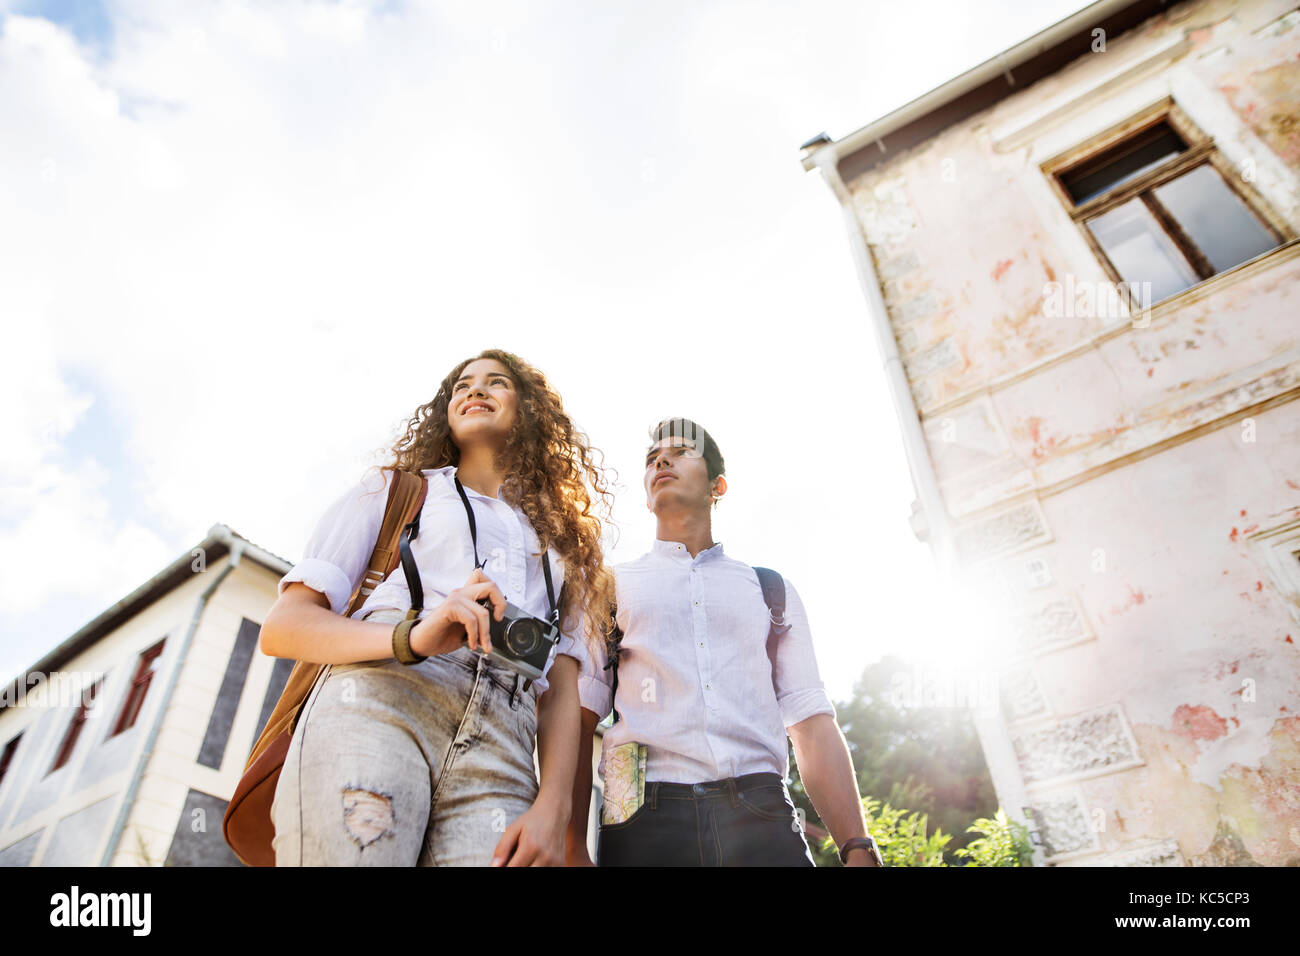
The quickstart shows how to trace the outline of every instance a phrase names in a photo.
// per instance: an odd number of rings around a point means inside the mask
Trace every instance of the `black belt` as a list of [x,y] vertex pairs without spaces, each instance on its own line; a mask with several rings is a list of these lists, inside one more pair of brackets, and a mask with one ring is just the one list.
[[748,774],[733,778],[690,784],[649,780],[646,784],[646,801],[653,806],[659,799],[697,799],[707,797],[729,797],[734,805],[736,794],[761,787],[777,786],[784,789],[784,780],[776,773],[763,772]]

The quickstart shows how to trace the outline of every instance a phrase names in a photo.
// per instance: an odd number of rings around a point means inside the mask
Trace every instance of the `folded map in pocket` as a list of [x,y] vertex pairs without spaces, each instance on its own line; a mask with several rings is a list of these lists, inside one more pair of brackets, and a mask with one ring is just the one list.
[[624,822],[643,805],[645,797],[645,778],[647,751],[645,745],[631,741],[612,749],[605,757],[604,780],[604,799],[601,818],[602,824],[612,824]]

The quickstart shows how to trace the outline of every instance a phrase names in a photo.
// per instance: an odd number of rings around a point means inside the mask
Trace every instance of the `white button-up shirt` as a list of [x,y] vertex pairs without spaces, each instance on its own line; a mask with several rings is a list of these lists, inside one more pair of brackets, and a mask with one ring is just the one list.
[[[336,500],[319,520],[302,558],[279,582],[280,593],[292,582],[301,582],[326,596],[335,613],[345,614],[350,598],[363,579],[382,524],[392,472],[368,476]],[[541,563],[540,542],[523,512],[504,501],[464,488],[476,520],[479,559],[486,562],[484,572],[499,586],[507,600],[528,613],[549,621],[550,609]],[[455,466],[422,471],[428,482],[427,496],[420,514],[420,533],[410,546],[423,586],[425,607],[420,617],[426,617],[453,589],[464,586],[474,567],[474,553],[466,512],[454,484]],[[397,611],[404,615],[412,604],[401,562],[351,616],[359,620],[376,611]],[[564,574],[564,563],[554,548],[548,551],[557,601]],[[572,637],[563,636],[555,651],[575,656]],[[542,678],[533,682],[539,695],[547,689],[545,675],[554,659],[553,653]]]
[[[786,619],[791,629],[776,637],[775,669],[766,652],[770,616],[754,568],[725,555],[720,543],[692,557],[681,543],[656,540],[652,551],[637,560],[616,567],[617,621],[623,633],[618,670],[617,708],[620,719],[604,733],[601,772],[610,749],[633,740],[647,746],[646,780],[695,783],[761,772],[788,774],[787,728],[817,714],[836,714],[820,680],[805,610],[794,587],[786,580]],[[575,652],[583,664],[578,686],[583,707],[603,717],[611,711],[611,674],[602,651],[593,658],[585,645],[576,641]]]

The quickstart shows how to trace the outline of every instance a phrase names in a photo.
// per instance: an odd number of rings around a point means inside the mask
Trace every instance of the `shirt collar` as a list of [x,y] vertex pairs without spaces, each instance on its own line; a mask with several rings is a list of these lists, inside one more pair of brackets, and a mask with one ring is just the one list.
[[[458,497],[455,487],[455,483],[457,467],[452,465],[436,469],[426,469],[422,472],[427,476],[439,476],[442,480],[443,493],[454,497]],[[505,502],[501,497],[494,498],[483,494],[467,486],[463,486],[468,496],[485,502],[500,501]]]
[[[687,560],[692,560],[685,546],[679,542],[667,541],[656,539],[653,545],[653,553],[669,556],[679,556]],[[700,552],[694,560],[698,561],[708,556],[715,557],[722,557],[724,553],[722,542],[716,542],[713,546]]]
[[[454,485],[456,469],[455,464],[436,469],[423,469],[424,476],[440,476],[444,481],[445,493],[457,497]],[[558,588],[564,579],[565,565],[564,560],[557,550],[553,546],[547,549],[552,562],[552,567],[555,586]],[[466,491],[469,496],[488,502],[499,501],[504,503],[519,515],[524,515],[521,511],[500,498],[492,498],[466,487]]]

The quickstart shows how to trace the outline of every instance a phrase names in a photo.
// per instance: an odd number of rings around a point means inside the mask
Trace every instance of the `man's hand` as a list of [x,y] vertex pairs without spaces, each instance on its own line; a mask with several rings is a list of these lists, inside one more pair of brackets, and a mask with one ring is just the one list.
[[[506,600],[497,585],[480,569],[476,568],[462,588],[455,589],[429,615],[417,622],[410,632],[410,646],[413,653],[424,656],[448,653],[458,649],[466,639],[470,648],[480,650],[485,654],[491,653],[490,625],[491,619],[502,620],[506,606]],[[487,598],[492,604],[492,614],[478,602]]]
[[600,719],[596,714],[585,708],[580,708],[580,726],[576,767],[572,800],[572,812],[566,835],[566,865],[576,867],[595,866],[589,855],[587,840],[589,824],[589,811],[592,788],[593,765],[592,756],[594,733]]
[[[801,778],[808,796],[818,814],[825,823],[837,845],[842,845],[851,838],[867,836],[868,831],[850,755],[843,734],[832,716],[818,713],[788,728]],[[846,866],[878,866],[869,850],[863,848],[851,850],[846,857]]]
[[491,866],[565,866],[565,832],[569,818],[568,811],[552,803],[540,799],[509,826],[494,850]]

